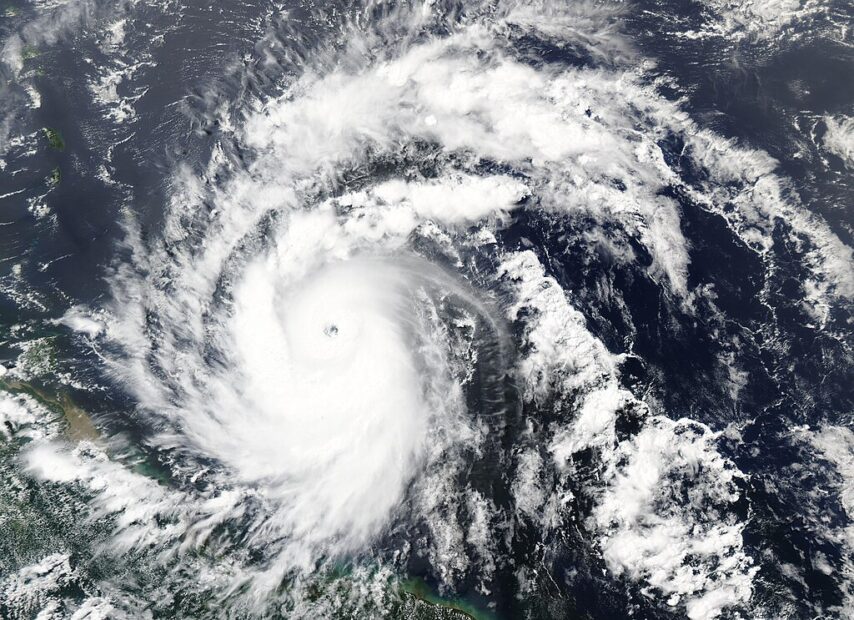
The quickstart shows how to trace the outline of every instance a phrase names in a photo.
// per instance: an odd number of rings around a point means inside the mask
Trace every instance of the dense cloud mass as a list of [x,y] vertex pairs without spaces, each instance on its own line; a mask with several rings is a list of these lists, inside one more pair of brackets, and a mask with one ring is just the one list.
[[[148,4],[70,1],[30,3],[8,14],[15,24],[4,35],[0,124],[0,202],[14,202],[0,284],[9,336],[2,349],[0,408],[0,521],[16,533],[0,547],[0,616],[51,618],[225,617],[768,618],[854,615],[854,436],[851,431],[851,315],[854,287],[850,218],[852,111],[829,105],[791,112],[797,158],[715,119],[733,113],[699,101],[707,79],[669,64],[679,46],[709,46],[707,75],[722,71],[713,54],[750,53],[759,71],[807,40],[838,42],[845,9],[813,2],[702,2],[661,22],[665,4],[450,2],[198,7],[178,0]],[[81,101],[60,113],[56,100],[64,87]],[[649,31],[660,27],[661,48],[650,47]]]

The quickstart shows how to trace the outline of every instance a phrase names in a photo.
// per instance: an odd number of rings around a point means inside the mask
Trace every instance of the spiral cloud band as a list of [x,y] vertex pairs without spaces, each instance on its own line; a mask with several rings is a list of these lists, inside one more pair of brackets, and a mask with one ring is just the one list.
[[[146,246],[129,219],[129,251],[144,268],[120,266],[113,280],[118,300],[109,334],[122,347],[115,371],[135,389],[148,414],[162,420],[151,442],[184,455],[174,466],[190,475],[204,465],[209,489],[229,488],[251,496],[254,503],[226,517],[247,523],[247,541],[267,562],[237,578],[261,600],[285,577],[368,548],[413,526],[427,532],[428,555],[440,582],[450,586],[475,573],[483,591],[490,591],[508,512],[506,496],[545,532],[563,527],[560,493],[568,498],[576,456],[592,449],[600,454],[596,480],[624,485],[618,454],[636,452],[630,445],[617,448],[617,418],[645,407],[619,383],[616,357],[591,335],[557,283],[543,274],[542,256],[503,249],[498,237],[507,219],[524,204],[536,205],[546,217],[577,217],[600,226],[592,233],[617,264],[637,261],[637,246],[648,255],[646,271],[685,312],[704,302],[687,288],[688,244],[679,231],[679,208],[663,189],[682,182],[658,150],[662,136],[679,135],[689,156],[723,182],[684,184],[682,192],[714,211],[722,187],[733,188],[730,227],[760,253],[767,250],[771,233],[766,217],[785,217],[793,236],[812,234],[812,298],[818,316],[834,296],[852,294],[852,273],[831,259],[840,242],[797,208],[777,199],[784,181],[773,176],[764,159],[697,128],[676,106],[660,97],[638,69],[616,68],[627,49],[605,25],[613,14],[586,5],[566,10],[546,31],[525,7],[512,5],[490,18],[452,27],[450,34],[380,51],[385,37],[435,26],[428,8],[392,11],[368,30],[355,28],[338,64],[308,64],[281,97],[264,101],[216,151],[203,174],[179,168],[163,238]],[[590,482],[589,492],[600,498],[596,523],[611,571],[629,574],[709,615],[749,599],[753,573],[735,521],[719,529],[677,510],[659,518],[676,524],[675,545],[703,549],[696,579],[682,578],[687,555],[635,560],[612,551],[609,536],[640,537],[657,503],[642,504],[626,521],[611,520],[613,496]],[[524,402],[571,412],[571,422],[528,426],[554,460],[520,445],[507,452],[505,429],[519,426],[499,384],[513,373]],[[514,52],[512,32],[518,27],[542,39],[568,41],[599,56],[599,67],[531,66]],[[500,487],[479,487],[477,468],[495,460],[516,473]],[[738,494],[710,479],[700,501],[733,502]],[[506,356],[509,324],[521,325],[523,339],[515,357]],[[591,40],[569,26],[581,17],[602,30]],[[671,427],[661,422],[644,431],[660,442]],[[721,541],[717,547],[688,540],[695,535]],[[711,448],[697,457],[712,464],[720,458]],[[729,557],[726,571],[716,569],[724,549]],[[466,501],[454,490],[469,478]],[[563,481],[549,491],[549,475]],[[253,153],[247,162],[237,149]]]
[[[798,306],[816,331],[833,331],[838,310],[854,298],[854,273],[848,248],[820,218],[803,207],[771,158],[697,125],[667,93],[670,83],[619,34],[617,5],[544,2],[426,2],[394,8],[372,1],[343,17],[332,42],[289,41],[272,29],[258,45],[266,54],[202,96],[188,113],[210,153],[171,162],[165,209],[155,225],[129,207],[122,212],[123,242],[107,274],[110,298],[97,308],[74,307],[56,321],[96,352],[106,380],[133,403],[131,410],[105,417],[103,437],[68,448],[41,410],[21,399],[2,405],[0,419],[31,434],[21,459],[34,479],[85,495],[88,519],[105,529],[97,549],[139,580],[142,595],[191,616],[195,608],[175,594],[193,584],[211,614],[227,617],[329,617],[345,609],[354,617],[384,617],[405,574],[423,575],[440,594],[471,593],[489,606],[516,605],[537,588],[552,604],[574,579],[614,579],[603,591],[697,618],[756,616],[757,561],[743,537],[749,515],[742,498],[747,478],[721,449],[740,429],[713,430],[686,410],[670,411],[652,391],[656,371],[634,352],[647,313],[687,333],[704,321],[722,342],[733,328],[717,290],[693,271],[686,213],[696,214],[770,275],[750,282],[764,306],[776,289],[772,277],[779,259],[800,264]],[[735,407],[744,382],[732,338],[711,354]],[[126,599],[119,607],[131,617],[146,604]],[[574,62],[551,59],[548,50],[572,51]],[[101,585],[106,594],[122,591],[118,577]],[[596,277],[570,273],[596,263]]]

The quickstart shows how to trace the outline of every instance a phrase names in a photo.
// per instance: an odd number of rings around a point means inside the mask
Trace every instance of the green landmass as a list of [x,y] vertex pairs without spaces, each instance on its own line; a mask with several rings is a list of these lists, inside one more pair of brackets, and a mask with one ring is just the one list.
[[46,137],[51,148],[58,150],[63,150],[65,147],[65,143],[60,132],[56,129],[45,127],[42,130]]
[[35,58],[40,55],[38,48],[31,46],[25,46],[22,51],[21,54],[23,60],[29,60]]
[[43,376],[49,373],[55,368],[56,360],[56,354],[53,337],[47,336],[46,337],[38,338],[28,342],[26,347],[19,357],[17,362],[19,369],[23,370],[23,374],[26,378]]
[[413,599],[419,603],[417,607],[421,609],[419,613],[428,615],[407,616],[405,617],[430,618],[437,618],[481,620],[494,620],[493,614],[461,600],[443,598],[435,593],[433,589],[420,580],[412,579],[400,583],[400,588],[406,598]]
[[[327,568],[323,573],[315,575],[311,583],[307,584],[307,600],[313,603],[320,603],[324,601],[335,601],[346,602],[343,606],[337,608],[331,617],[340,620],[374,615],[381,612],[382,616],[391,620],[495,620],[493,614],[462,601],[441,597],[428,585],[421,580],[413,579],[402,581],[391,576],[387,579],[381,578],[375,584],[383,583],[382,587],[385,593],[382,599],[364,608],[359,602],[363,597],[358,594],[363,585],[360,580],[364,575],[354,574],[348,566],[341,565]],[[285,583],[282,588],[286,589],[290,586]]]
[[467,613],[451,603],[447,601],[440,603],[431,602],[412,593],[405,592],[403,595],[403,602],[398,612],[397,617],[402,619],[413,620],[469,620],[476,617]]

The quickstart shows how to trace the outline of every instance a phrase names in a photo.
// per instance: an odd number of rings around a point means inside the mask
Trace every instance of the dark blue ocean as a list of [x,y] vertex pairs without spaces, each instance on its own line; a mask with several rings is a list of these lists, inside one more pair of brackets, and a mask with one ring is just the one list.
[[[852,334],[854,283],[854,60],[851,5],[841,2],[717,2],[540,3],[515,8],[500,2],[369,3],[32,1],[11,1],[0,12],[0,357],[4,403],[0,417],[0,616],[12,618],[156,617],[846,618],[854,614],[854,363]],[[366,418],[338,444],[303,435],[293,454],[264,442],[291,427],[252,410],[251,386],[277,384],[305,409],[314,407],[278,368],[255,378],[253,365],[276,356],[230,323],[264,301],[244,295],[250,258],[264,251],[281,267],[271,284],[291,282],[294,257],[319,256],[305,272],[369,253],[401,270],[407,256],[430,263],[447,276],[407,266],[402,281],[419,283],[418,319],[403,323],[424,402],[459,403],[459,414],[400,421],[397,403],[407,382],[385,336],[356,335],[356,360],[353,380],[319,383],[317,401]],[[499,211],[468,217],[420,205],[417,183],[433,188],[427,202],[442,204],[448,174],[457,185],[501,178],[527,188]],[[403,94],[354,81],[400,62],[418,87]],[[381,224],[356,210],[395,205],[394,186],[419,226]],[[314,242],[298,218],[326,209],[342,224]],[[408,110],[424,108],[439,127],[458,114],[456,130],[413,129]],[[357,272],[358,311],[375,312],[374,279]],[[401,487],[379,522],[359,519],[385,500],[370,489]],[[230,232],[229,214],[251,213],[268,185],[271,203]],[[79,414],[96,433],[79,440],[61,433]],[[325,313],[341,292],[325,291],[310,313]],[[345,242],[362,221],[382,231]],[[274,293],[289,335],[288,294]],[[561,143],[550,122],[578,128]],[[268,571],[275,585],[263,590],[254,571]],[[427,382],[440,365],[451,383]],[[380,121],[355,128],[373,107]],[[361,372],[372,364],[388,381]],[[386,441],[400,447],[385,463]]]

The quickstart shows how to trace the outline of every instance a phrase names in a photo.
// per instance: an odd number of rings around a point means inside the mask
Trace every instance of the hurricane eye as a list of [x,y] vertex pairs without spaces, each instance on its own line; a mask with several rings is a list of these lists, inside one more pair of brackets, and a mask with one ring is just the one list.
[[337,325],[331,323],[324,327],[323,331],[326,336],[330,338],[334,338],[338,335],[339,329]]

